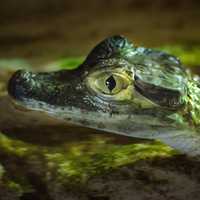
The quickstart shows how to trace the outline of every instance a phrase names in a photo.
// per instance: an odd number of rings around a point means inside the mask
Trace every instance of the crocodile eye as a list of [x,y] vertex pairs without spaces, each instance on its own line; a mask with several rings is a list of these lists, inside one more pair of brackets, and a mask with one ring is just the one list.
[[116,82],[114,77],[113,76],[112,74],[106,81],[105,83],[110,92],[112,92],[112,91],[116,86]]
[[94,83],[94,89],[106,95],[113,95],[117,94],[121,91],[126,88],[128,84],[126,80],[121,76],[117,74],[110,74],[104,73],[106,74],[101,74],[101,76],[96,79]]

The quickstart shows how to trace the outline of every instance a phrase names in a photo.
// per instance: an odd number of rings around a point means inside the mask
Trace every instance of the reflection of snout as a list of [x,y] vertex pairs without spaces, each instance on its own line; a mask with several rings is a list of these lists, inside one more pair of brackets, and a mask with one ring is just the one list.
[[32,78],[35,75],[31,72],[29,72],[22,70],[16,71],[9,81],[8,86],[8,91],[9,95],[10,95],[14,98],[19,100],[24,97],[29,96],[28,93],[30,93],[31,87],[30,89],[30,85]]

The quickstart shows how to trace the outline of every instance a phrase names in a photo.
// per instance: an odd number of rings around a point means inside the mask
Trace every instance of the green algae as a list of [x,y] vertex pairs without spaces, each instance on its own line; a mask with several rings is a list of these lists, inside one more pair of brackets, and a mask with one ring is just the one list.
[[[2,193],[10,194],[9,195],[10,197],[11,193],[14,199],[14,197],[16,198],[20,197],[25,193],[31,192],[33,191],[31,185],[27,183],[29,182],[26,180],[25,182],[26,177],[24,176],[20,176],[16,178],[14,177],[10,177],[13,175],[8,173],[10,173],[7,169],[2,166],[4,165],[0,165],[0,200],[2,196],[1,197]],[[20,175],[18,172],[17,175]]]
[[69,144],[67,143],[63,144],[58,147],[45,147],[43,146],[30,144],[25,142],[14,139],[8,137],[3,134],[0,134],[0,151],[10,157],[16,157],[22,159],[27,167],[33,170],[35,165],[37,165],[36,169],[40,169],[46,173],[42,175],[47,182],[49,176],[54,178],[60,183],[83,182],[87,181],[92,176],[103,173],[109,170],[115,169],[122,166],[133,163],[140,160],[148,159],[152,159],[156,157],[167,157],[177,154],[174,150],[169,147],[157,142],[121,145],[109,143],[108,139],[103,137],[96,137],[84,142],[77,141],[77,142]]
[[49,163],[53,163],[57,166],[54,166],[54,171],[56,168],[57,174],[57,179],[62,182],[67,182],[71,181],[84,182],[88,180],[91,177],[105,172],[125,165],[134,163],[140,160],[151,159],[159,156],[161,157],[165,157],[174,155],[176,153],[172,149],[158,142],[154,142],[147,144],[133,144],[120,146],[116,145],[110,145],[106,144],[101,146],[101,148],[92,148],[90,151],[82,153],[81,150],[78,154],[74,155],[73,152],[64,153],[64,154],[59,153],[55,154],[48,154],[47,157]]
[[14,192],[17,196],[21,197],[25,192],[23,186],[18,183],[17,183],[13,181],[8,181],[6,185],[8,190],[10,190],[13,194]]
[[26,156],[31,153],[35,150],[35,147],[30,144],[22,142],[22,141],[16,139],[12,139],[1,133],[0,134],[0,147],[1,151],[13,156],[22,157]]

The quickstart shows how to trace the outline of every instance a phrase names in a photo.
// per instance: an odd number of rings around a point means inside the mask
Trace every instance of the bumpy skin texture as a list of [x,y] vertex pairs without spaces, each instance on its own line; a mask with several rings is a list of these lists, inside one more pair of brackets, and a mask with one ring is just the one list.
[[[47,112],[55,117],[64,119],[68,122],[97,129],[104,130],[128,136],[154,139],[160,139],[174,147],[186,152],[193,152],[190,154],[198,154],[197,145],[200,138],[196,139],[197,134],[192,131],[188,134],[190,117],[184,112],[190,112],[188,108],[188,93],[188,83],[192,81],[178,59],[173,56],[163,52],[141,47],[136,47],[125,38],[121,36],[114,36],[104,40],[95,47],[89,54],[83,64],[74,70],[64,70],[56,72],[42,73],[35,73],[24,71],[17,71],[10,80],[8,87],[9,94],[23,106],[35,110],[41,110]],[[127,87],[122,86],[123,93],[116,95],[105,95],[91,89],[96,83],[95,78],[91,79],[97,71],[101,77],[102,72],[111,74],[118,73],[126,77],[130,80]],[[179,142],[176,137],[181,135]],[[182,138],[186,144],[182,145]],[[90,78],[92,81],[87,82]]]
[[[25,98],[30,99],[34,99],[45,102],[52,105],[59,106],[69,106],[73,102],[79,103],[87,93],[87,88],[85,88],[84,79],[87,74],[96,66],[99,68],[104,67],[111,67],[112,63],[120,64],[121,60],[126,60],[131,64],[127,69],[131,72],[135,71],[135,75],[133,75],[135,79],[135,86],[143,95],[161,105],[171,108],[179,106],[181,104],[180,100],[181,96],[185,92],[186,74],[179,61],[174,57],[165,53],[149,49],[141,48],[135,48],[124,38],[120,36],[114,36],[103,41],[94,48],[88,56],[85,61],[78,69],[71,71],[64,70],[59,72],[34,74],[34,73],[23,71],[19,71],[12,77],[8,88],[10,94],[17,99],[21,100]],[[80,104],[74,104],[78,107],[83,107],[83,100]],[[111,66],[105,66],[103,62],[107,61]]]

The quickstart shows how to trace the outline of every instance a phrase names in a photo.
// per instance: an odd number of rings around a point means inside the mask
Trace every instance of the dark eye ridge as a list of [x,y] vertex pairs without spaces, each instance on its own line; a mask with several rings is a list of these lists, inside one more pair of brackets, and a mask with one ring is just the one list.
[[108,88],[111,93],[112,91],[116,86],[116,82],[113,76],[111,75],[110,77],[106,79],[105,83]]

